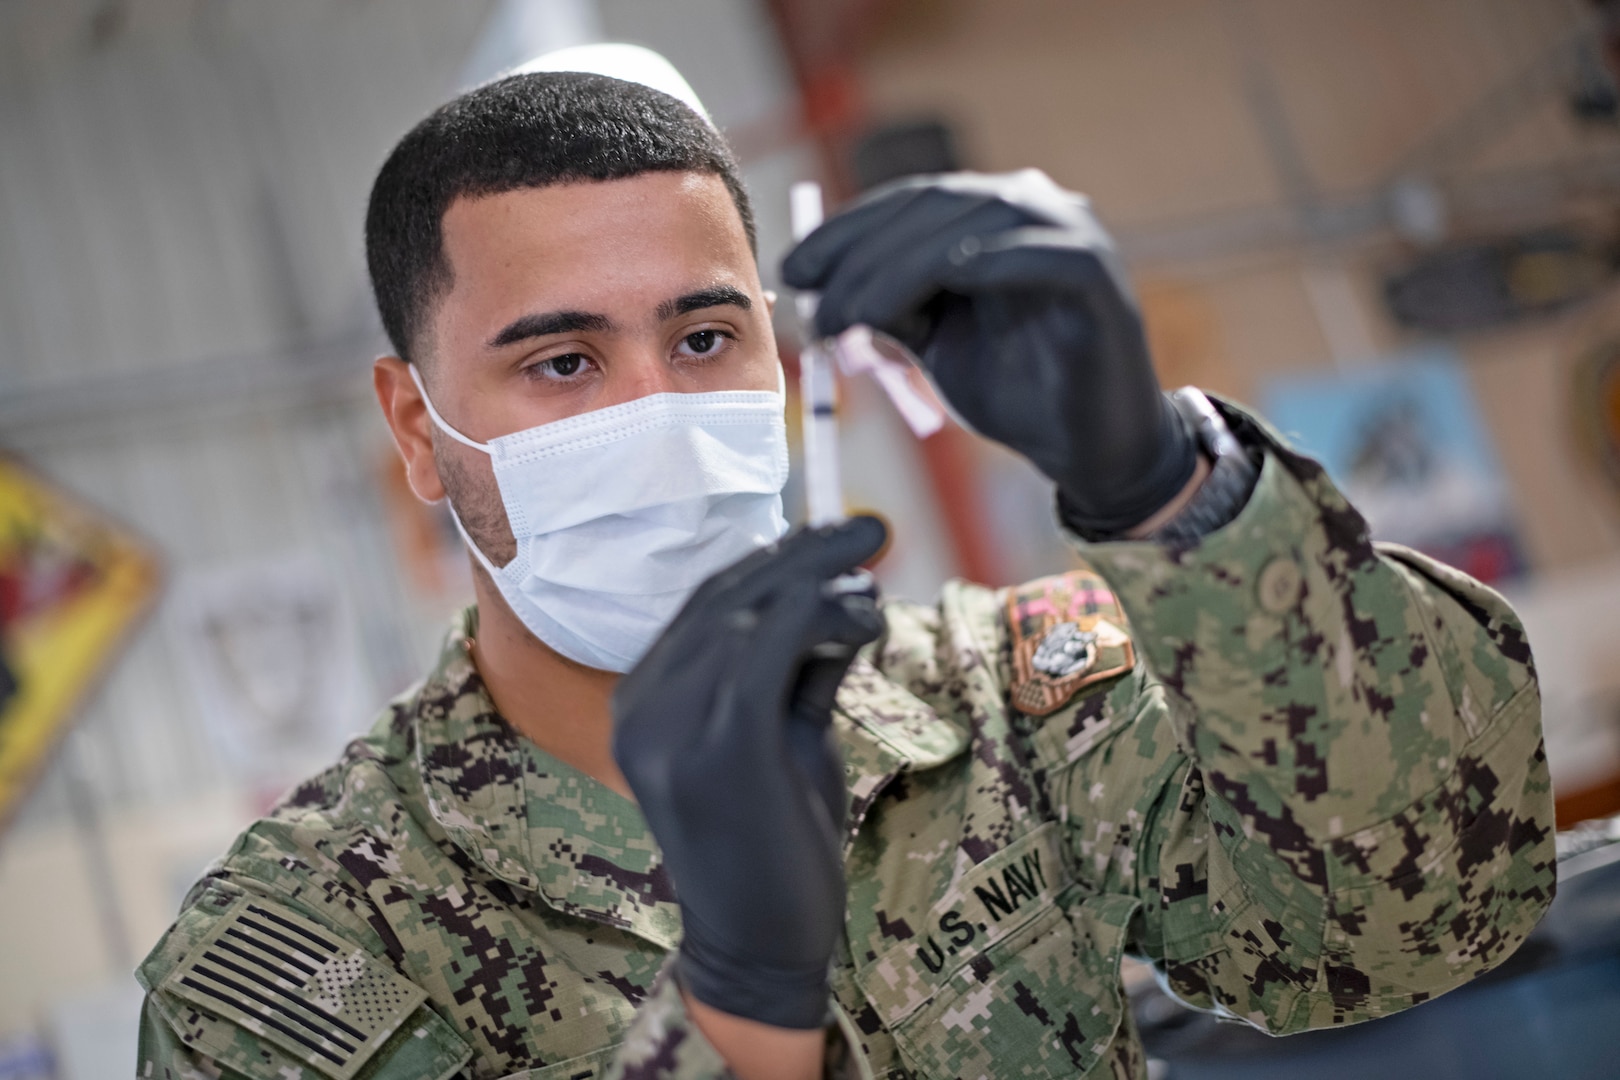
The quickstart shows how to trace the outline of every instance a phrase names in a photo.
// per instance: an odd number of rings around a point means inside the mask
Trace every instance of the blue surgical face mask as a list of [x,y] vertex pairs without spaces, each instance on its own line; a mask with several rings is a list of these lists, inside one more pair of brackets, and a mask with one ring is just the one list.
[[495,567],[455,519],[470,550],[490,575],[510,609],[532,633],[562,656],[591,667],[625,673],[638,661],[700,583],[753,550],[775,541],[786,531],[781,495],[789,470],[782,389],[701,393],[660,393],[479,443],[450,427],[431,404],[414,364],[409,367],[433,421],[446,435],[489,455],[518,553],[505,566]]

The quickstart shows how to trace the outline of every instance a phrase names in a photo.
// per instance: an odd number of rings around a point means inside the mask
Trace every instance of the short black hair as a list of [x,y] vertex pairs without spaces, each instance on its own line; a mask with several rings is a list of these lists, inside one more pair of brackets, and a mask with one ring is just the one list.
[[432,306],[452,284],[452,271],[443,248],[442,219],[458,197],[476,197],[563,183],[619,179],[659,171],[692,171],[716,175],[724,182],[739,213],[751,248],[757,251],[753,212],[730,148],[717,130],[679,99],[640,84],[586,73],[544,72],[509,76],[473,89],[436,110],[404,136],[381,167],[371,190],[365,225],[368,268],[382,324],[397,354],[409,361]]

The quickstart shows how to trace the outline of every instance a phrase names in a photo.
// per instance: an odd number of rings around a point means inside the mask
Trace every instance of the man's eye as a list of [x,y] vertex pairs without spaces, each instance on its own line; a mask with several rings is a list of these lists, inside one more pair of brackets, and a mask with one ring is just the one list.
[[684,340],[688,348],[697,355],[705,355],[713,351],[722,339],[719,332],[715,330],[701,330],[688,335]]
[[569,353],[542,359],[523,368],[523,374],[528,378],[545,383],[572,383],[577,379],[585,376],[588,367],[595,366],[589,356],[581,353]]

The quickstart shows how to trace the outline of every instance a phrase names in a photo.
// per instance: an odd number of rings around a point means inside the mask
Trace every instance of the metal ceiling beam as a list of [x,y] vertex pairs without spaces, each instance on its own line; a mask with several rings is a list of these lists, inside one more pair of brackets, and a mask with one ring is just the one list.
[[[1341,246],[1365,243],[1394,235],[1388,188],[1380,187],[1350,195],[1320,196],[1312,206],[1310,228],[1306,228],[1296,207],[1281,204],[1172,221],[1111,228],[1127,262],[1162,263],[1301,249],[1318,242]],[[1620,149],[1577,161],[1475,174],[1450,180],[1443,187],[1453,225],[1472,232],[1545,223],[1549,210],[1583,199],[1620,197]]]

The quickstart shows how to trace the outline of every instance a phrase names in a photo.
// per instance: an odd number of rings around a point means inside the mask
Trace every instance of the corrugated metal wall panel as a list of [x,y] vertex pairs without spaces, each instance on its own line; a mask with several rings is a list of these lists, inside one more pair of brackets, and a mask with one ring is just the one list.
[[[0,416],[7,400],[57,408],[62,415],[0,427],[0,446],[21,454],[55,480],[139,529],[164,555],[174,585],[215,567],[296,553],[313,553],[336,585],[359,668],[352,728],[364,727],[372,705],[420,673],[435,627],[403,596],[373,474],[387,443],[366,392],[366,372],[375,344],[361,238],[364,201],[377,164],[403,130],[450,93],[491,4],[397,0],[385,5],[316,2],[176,4],[136,2],[113,41],[91,45],[89,5],[14,1],[0,11],[0,306]],[[227,782],[192,693],[172,598],[112,671],[81,719],[78,760],[96,791],[110,802],[158,802]],[[47,776],[25,818],[41,823],[64,812],[63,785]],[[291,378],[313,365],[335,373],[312,384]],[[236,370],[242,379],[213,379],[202,394],[203,377]]]

